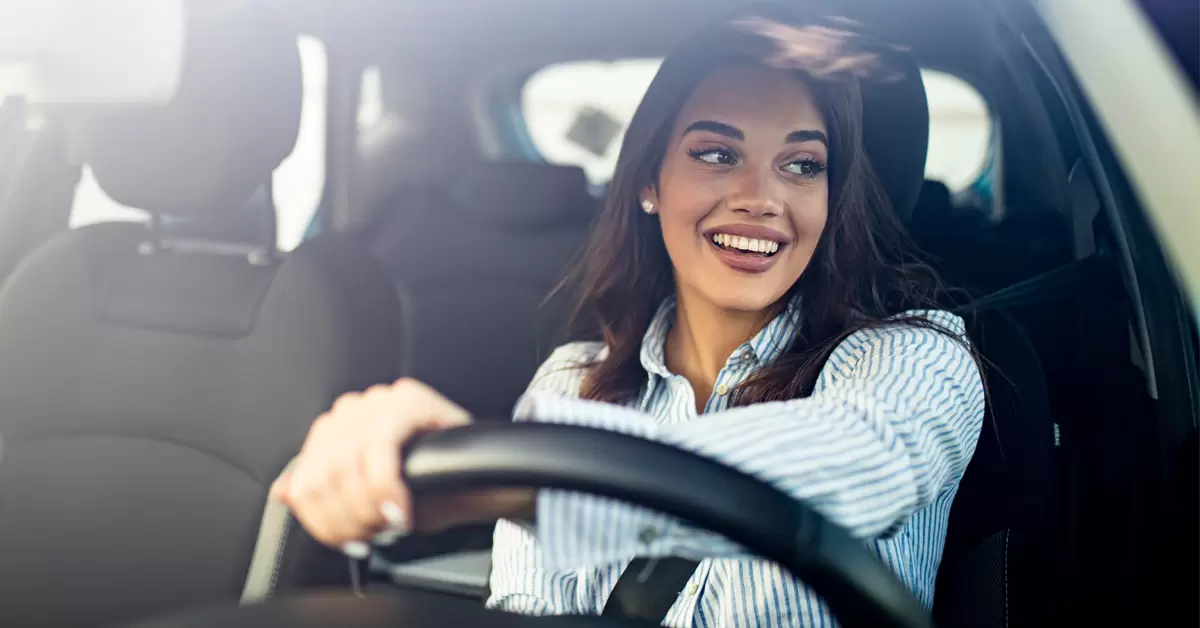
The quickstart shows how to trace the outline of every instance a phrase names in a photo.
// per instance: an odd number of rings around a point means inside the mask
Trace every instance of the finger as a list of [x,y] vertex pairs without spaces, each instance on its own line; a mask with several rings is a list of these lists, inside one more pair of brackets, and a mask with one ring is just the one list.
[[348,542],[361,542],[371,538],[375,531],[373,527],[367,525],[352,512],[346,503],[343,494],[339,492],[331,492],[324,495],[324,499],[319,503],[319,508],[330,535],[329,545],[340,549]]
[[352,435],[346,431],[334,429],[334,421],[328,418],[313,428],[314,435],[288,473],[287,486],[288,504],[307,529],[310,521],[314,527],[308,530],[323,543],[333,545],[361,535],[354,517],[349,515],[341,494],[347,476],[353,474],[357,465],[352,444]]
[[379,510],[367,491],[362,461],[362,453],[367,444],[379,439],[379,429],[364,419],[377,411],[365,395],[362,399],[352,402],[353,416],[347,415],[340,421],[335,417],[323,448],[313,452],[314,457],[319,455],[328,477],[322,485],[325,489],[322,493],[322,506],[329,511],[329,518],[346,538],[356,540],[369,538],[383,523]]
[[378,440],[372,432],[365,433],[357,432],[349,435],[338,445],[337,459],[334,464],[332,485],[334,498],[345,516],[353,522],[357,528],[367,531],[373,531],[382,526],[383,520],[376,503],[372,498],[368,486],[364,465],[365,449],[373,442]]
[[290,478],[286,472],[276,479],[271,485],[269,489],[269,499],[278,502],[285,502],[290,482]]
[[376,506],[378,514],[385,520],[388,538],[380,539],[381,544],[394,541],[396,537],[406,535],[411,531],[413,519],[411,494],[402,482],[400,466],[400,449],[405,439],[404,434],[395,434],[396,440],[380,439],[372,443],[364,453],[363,460],[366,487],[371,500]]
[[342,416],[353,413],[355,407],[361,403],[364,397],[364,393],[355,391],[342,394],[334,401],[328,414]]
[[301,469],[291,483],[286,502],[294,515],[313,538],[330,547],[337,548],[350,541],[359,541],[369,537],[370,530],[350,513],[344,502],[340,488],[333,485],[331,471],[323,467]]
[[336,548],[346,540],[345,527],[337,521],[335,513],[325,504],[324,491],[316,487],[314,481],[307,478],[301,469],[292,480],[285,501],[292,514],[307,532],[315,539],[325,545]]
[[448,427],[471,422],[471,416],[466,410],[446,398],[432,388],[416,380],[402,379],[395,383],[388,392],[388,399],[380,401],[394,411],[401,411],[415,421],[419,427],[426,428]]

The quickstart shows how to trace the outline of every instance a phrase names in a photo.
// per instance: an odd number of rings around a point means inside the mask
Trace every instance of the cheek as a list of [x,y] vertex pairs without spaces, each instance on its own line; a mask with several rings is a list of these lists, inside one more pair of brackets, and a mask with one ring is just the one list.
[[794,227],[798,240],[799,248],[803,250],[814,248],[819,240],[827,225],[829,215],[828,192],[823,190],[818,194],[814,194],[797,202],[794,206],[795,210],[792,217]]
[[690,240],[695,240],[701,223],[708,217],[721,200],[721,191],[710,186],[698,183],[693,185],[677,185],[663,191],[660,202],[660,210],[658,215],[662,228],[663,236],[669,247],[684,245]]
[[677,267],[685,267],[694,263],[694,257],[700,254],[699,244],[701,240],[698,236],[698,223],[703,219],[704,213],[695,209],[700,206],[695,205],[681,207],[675,204],[670,210],[664,209],[659,215],[663,241],[669,255]]
[[820,199],[808,199],[804,206],[797,207],[792,219],[797,239],[789,265],[790,270],[789,274],[793,276],[793,281],[803,274],[812,262],[815,251],[828,225],[829,211],[827,202],[824,193]]

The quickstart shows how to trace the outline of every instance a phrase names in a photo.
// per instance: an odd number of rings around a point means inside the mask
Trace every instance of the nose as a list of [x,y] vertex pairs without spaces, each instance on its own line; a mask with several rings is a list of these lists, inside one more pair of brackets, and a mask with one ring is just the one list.
[[757,218],[781,215],[784,211],[783,203],[774,189],[776,183],[774,173],[763,173],[747,170],[742,173],[735,190],[728,201],[728,205],[735,213]]

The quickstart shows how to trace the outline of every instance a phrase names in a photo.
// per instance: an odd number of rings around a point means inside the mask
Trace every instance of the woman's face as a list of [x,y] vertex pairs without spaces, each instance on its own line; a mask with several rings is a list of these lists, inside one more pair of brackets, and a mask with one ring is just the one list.
[[808,266],[826,223],[829,202],[827,129],[809,89],[789,73],[756,66],[740,66],[719,70],[700,84],[680,113],[665,155],[657,188],[643,191],[643,199],[652,202],[659,219],[681,299],[706,301],[721,309],[742,312],[764,311],[784,296]]

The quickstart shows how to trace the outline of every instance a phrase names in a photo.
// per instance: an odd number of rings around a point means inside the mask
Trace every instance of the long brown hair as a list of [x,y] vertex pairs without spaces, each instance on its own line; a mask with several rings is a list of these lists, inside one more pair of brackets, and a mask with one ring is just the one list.
[[[861,48],[850,50],[844,24],[811,26],[806,42],[794,37],[788,46],[770,34],[781,29],[805,37],[803,29],[783,24],[778,10],[755,8],[753,19],[724,22],[691,37],[663,63],[627,129],[606,203],[579,264],[568,278],[581,291],[573,322],[576,333],[599,332],[608,353],[589,365],[580,393],[586,399],[623,403],[637,395],[648,377],[639,360],[641,342],[660,304],[674,292],[673,274],[658,220],[639,210],[640,192],[658,183],[660,170],[677,117],[697,85],[712,72],[729,64],[763,63],[791,71],[812,89],[829,131],[830,208],[826,226],[809,264],[788,295],[800,291],[803,325],[794,342],[779,359],[742,384],[733,395],[734,406],[810,395],[822,365],[839,342],[857,330],[889,324],[934,327],[923,318],[894,318],[904,310],[936,308],[941,285],[932,269],[921,260],[863,151],[860,73],[863,63],[846,63],[847,58],[870,62],[877,58]],[[814,42],[828,54],[813,56]]]

